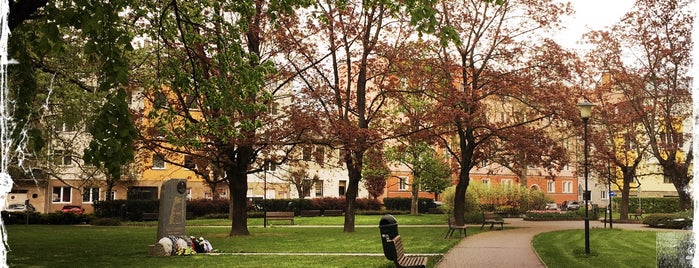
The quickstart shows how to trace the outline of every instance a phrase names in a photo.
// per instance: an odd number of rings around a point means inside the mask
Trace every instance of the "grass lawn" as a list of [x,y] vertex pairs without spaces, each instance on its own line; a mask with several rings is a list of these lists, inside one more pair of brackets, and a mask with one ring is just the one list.
[[[116,227],[94,226],[20,225],[7,226],[10,250],[7,262],[10,267],[393,267],[393,263],[382,256],[333,256],[305,255],[231,255],[225,253],[332,253],[355,254],[368,253],[383,254],[378,225],[381,216],[358,216],[356,233],[343,233],[341,228],[343,217],[297,217],[295,227],[280,227],[284,222],[276,223],[265,229],[253,219],[249,229],[252,235],[243,237],[228,237],[230,221],[220,220],[221,224],[205,224],[210,221],[219,222],[219,220],[200,220],[188,221],[187,234],[208,239],[217,251],[225,254],[216,256],[204,255],[169,257],[155,257],[147,256],[148,245],[155,243],[157,226],[120,226]],[[418,216],[398,215],[399,232],[403,238],[407,253],[445,253],[457,243],[460,239],[442,239],[447,230],[445,226],[410,227],[411,224],[444,224],[443,215]],[[480,231],[478,227],[469,227],[468,234],[472,235]],[[439,257],[429,257],[429,267],[433,267]]]
[[636,268],[647,267],[656,267],[656,238],[657,232],[651,231],[635,231],[616,229],[606,229],[592,228],[590,232],[590,256],[585,255],[584,238],[584,230],[570,230],[550,232],[537,235],[532,242],[537,253],[548,267],[632,267]]

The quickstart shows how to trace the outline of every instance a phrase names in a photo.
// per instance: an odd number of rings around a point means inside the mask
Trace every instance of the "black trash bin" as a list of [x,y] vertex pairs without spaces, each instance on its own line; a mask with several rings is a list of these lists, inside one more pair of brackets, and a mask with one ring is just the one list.
[[381,238],[384,254],[386,258],[392,261],[395,261],[397,257],[396,254],[396,250],[392,240],[394,238],[398,235],[398,226],[396,218],[389,214],[385,214],[380,220],[379,225],[381,236]]

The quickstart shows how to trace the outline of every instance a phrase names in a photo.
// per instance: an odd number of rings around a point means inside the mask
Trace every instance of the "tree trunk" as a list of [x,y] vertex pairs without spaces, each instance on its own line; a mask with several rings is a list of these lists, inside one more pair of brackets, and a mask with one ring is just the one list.
[[459,180],[456,186],[454,200],[454,208],[453,215],[455,219],[456,225],[465,225],[465,198],[467,189],[469,185],[470,179],[468,168],[462,166],[459,176]]
[[346,160],[346,165],[348,169],[348,176],[349,180],[345,196],[346,206],[345,216],[344,223],[344,232],[355,232],[355,219],[356,199],[358,195],[358,189],[359,183],[361,179],[361,173],[362,161],[357,159],[361,159],[362,154],[358,153],[349,153],[354,155],[347,156]]
[[230,206],[231,218],[232,222],[231,227],[230,236],[250,235],[247,226],[247,177],[244,172],[242,173],[234,173],[233,177],[229,177]]
[[630,195],[630,183],[631,181],[626,177],[630,177],[625,173],[621,189],[620,188],[621,194],[621,200],[619,210],[620,216],[620,220],[627,220],[628,218],[628,211]]
[[411,215],[419,215],[419,211],[418,206],[419,206],[418,202],[419,198],[418,197],[419,191],[419,187],[420,186],[415,183],[416,179],[414,176],[413,180],[411,192],[412,192],[411,203]]

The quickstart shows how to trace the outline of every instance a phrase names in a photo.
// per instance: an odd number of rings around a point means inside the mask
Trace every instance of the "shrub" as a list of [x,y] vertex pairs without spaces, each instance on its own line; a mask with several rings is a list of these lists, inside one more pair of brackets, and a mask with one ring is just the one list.
[[92,225],[105,226],[120,226],[121,224],[121,220],[118,218],[95,218],[97,219],[93,219],[91,222]]
[[[488,186],[478,182],[470,184],[467,190],[465,204],[465,212],[490,211],[496,211],[511,214],[520,214],[530,210],[543,209],[546,203],[551,202],[551,198],[547,197],[543,192],[518,185],[514,186],[493,185]],[[443,209],[448,213],[452,213],[454,205],[453,202],[455,191],[455,186],[447,188],[441,195],[443,203]]]
[[[629,211],[636,211],[636,209],[640,207],[646,213],[672,213],[681,211],[681,207],[679,202],[679,198],[675,197],[651,197],[637,198],[629,198]],[[621,199],[620,197],[614,197],[613,201],[616,207],[619,207]]]
[[107,201],[98,201],[93,204],[94,210],[94,216],[102,218],[120,218],[127,219],[131,221],[141,221],[143,212],[150,213],[157,212],[159,207],[159,200],[109,200]]
[[8,225],[15,224],[38,224],[42,223],[42,215],[38,213],[34,212],[29,212],[28,214],[25,212],[12,212],[2,211],[2,217],[3,223]]
[[345,210],[345,198],[343,197],[324,197],[320,198],[316,198],[312,199],[312,209],[319,210]]
[[192,212],[194,217],[201,217],[208,214],[228,214],[229,210],[229,200],[225,199],[218,199],[214,200],[204,199],[198,199],[196,200],[191,200],[187,202],[187,212]]
[[692,218],[687,216],[682,213],[654,213],[656,214],[651,214],[645,217],[642,223],[651,227],[659,228],[678,229],[683,229],[688,228],[692,226]]
[[259,206],[263,209],[267,211],[292,211],[298,213],[302,210],[309,210],[313,208],[312,200],[308,199],[265,199],[261,200],[257,199],[258,200],[254,200],[254,203]]
[[357,206],[357,210],[372,210],[377,211],[381,210],[381,208],[382,204],[380,203],[378,199],[362,198],[360,198],[356,200]]
[[[384,205],[387,210],[393,210],[410,211],[411,207],[411,198],[399,197],[395,198],[384,198]],[[425,213],[429,210],[427,209],[436,207],[433,199],[427,198],[418,198],[418,213]]]
[[584,220],[584,214],[582,214],[577,211],[557,212],[559,211],[528,211],[525,215],[525,219],[530,220]]

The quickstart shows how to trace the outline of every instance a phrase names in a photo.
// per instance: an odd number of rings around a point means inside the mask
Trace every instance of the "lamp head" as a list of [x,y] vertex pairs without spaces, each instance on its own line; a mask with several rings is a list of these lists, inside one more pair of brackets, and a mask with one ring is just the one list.
[[585,101],[577,104],[579,111],[580,109],[581,117],[584,119],[588,119],[591,115],[592,108],[596,105],[592,103],[587,101]]

